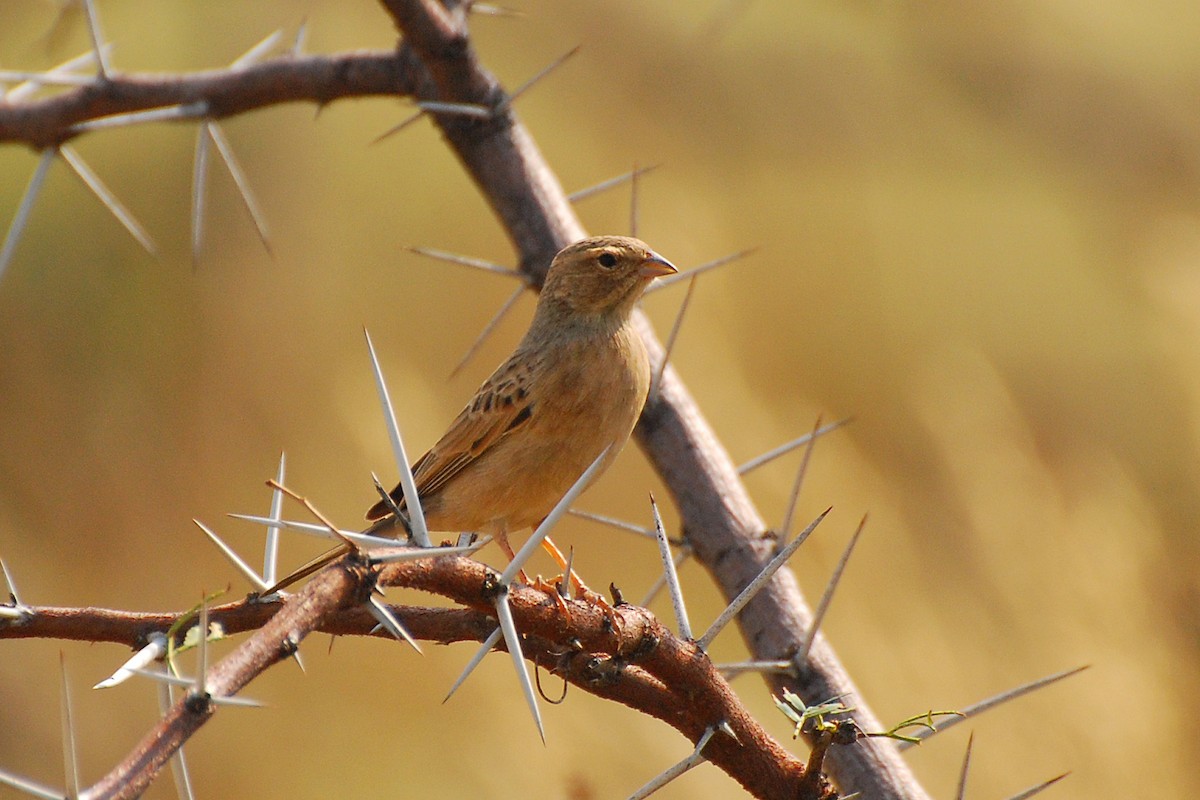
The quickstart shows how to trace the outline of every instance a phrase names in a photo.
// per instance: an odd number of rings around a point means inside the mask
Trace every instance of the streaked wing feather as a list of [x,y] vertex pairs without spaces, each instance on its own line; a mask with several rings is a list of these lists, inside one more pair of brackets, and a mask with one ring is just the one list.
[[[414,464],[413,470],[417,491],[422,498],[430,497],[502,439],[525,425],[532,416],[532,404],[527,387],[530,375],[529,365],[521,365],[515,357],[501,367],[480,388],[473,399],[452,423],[440,440]],[[368,511],[368,519],[378,519],[390,513],[390,508],[381,501]],[[399,507],[404,507],[402,490],[398,485],[390,494]]]

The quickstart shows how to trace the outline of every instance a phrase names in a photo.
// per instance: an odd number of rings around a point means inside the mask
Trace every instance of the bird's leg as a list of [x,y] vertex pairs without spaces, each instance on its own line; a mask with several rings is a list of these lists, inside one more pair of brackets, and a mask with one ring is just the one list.
[[[547,551],[563,571],[563,576],[554,581],[546,581],[539,575],[532,586],[549,594],[555,601],[563,615],[570,621],[570,609],[566,602],[563,591],[563,584],[567,579],[565,574],[568,570],[568,563],[560,551],[550,538],[546,537],[541,544],[542,548]],[[572,569],[571,575],[575,582],[576,593],[582,595],[581,589],[589,591]]]
[[[496,540],[510,563],[515,559],[515,553],[508,539],[506,528],[500,527],[494,531]],[[519,575],[521,582],[530,585],[532,585],[526,573],[521,568]]]

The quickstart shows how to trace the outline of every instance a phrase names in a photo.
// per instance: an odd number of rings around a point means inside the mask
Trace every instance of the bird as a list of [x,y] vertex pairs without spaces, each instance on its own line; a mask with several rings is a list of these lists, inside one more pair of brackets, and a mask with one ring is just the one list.
[[[675,266],[637,238],[610,235],[587,238],[564,247],[550,263],[530,326],[512,354],[487,378],[437,442],[412,465],[413,478],[429,530],[473,532],[493,536],[511,561],[514,556],[508,534],[538,525],[583,473],[603,453],[599,474],[611,464],[635,427],[647,397],[651,375],[647,352],[631,321],[631,312],[653,279],[678,272]],[[366,531],[378,535],[407,525],[403,488],[399,485],[365,514],[374,524]]]

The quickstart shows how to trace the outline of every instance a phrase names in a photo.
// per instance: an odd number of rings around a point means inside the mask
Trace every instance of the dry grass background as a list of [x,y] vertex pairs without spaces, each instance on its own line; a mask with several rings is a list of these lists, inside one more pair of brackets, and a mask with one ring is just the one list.
[[[754,244],[758,255],[701,281],[674,360],[737,461],[805,431],[818,414],[857,420],[819,445],[800,506],[805,520],[832,503],[835,513],[794,562],[804,585],[816,595],[862,511],[872,516],[826,628],[867,698],[885,719],[966,703],[1047,672],[1091,663],[1081,677],[952,731],[909,756],[934,796],[951,795],[968,728],[977,733],[970,797],[1002,797],[1063,770],[1075,773],[1047,797],[1177,797],[1198,793],[1197,755],[1200,375],[1200,9],[1195,3],[870,2],[527,3],[525,19],[477,19],[473,30],[483,59],[511,88],[575,43],[580,55],[520,102],[518,109],[570,190],[643,164],[664,165],[643,183],[640,234],[683,267]],[[270,109],[225,124],[274,226],[275,260],[264,256],[225,176],[215,168],[203,262],[193,273],[186,252],[193,126],[158,126],[91,135],[77,146],[161,242],[163,258],[147,258],[65,169],[56,166],[0,294],[0,549],[30,603],[180,609],[233,576],[189,521],[196,515],[253,554],[259,533],[222,518],[226,511],[264,511],[279,450],[289,453],[289,482],[347,525],[373,500],[368,471],[394,476],[361,342],[364,322],[382,350],[410,449],[428,445],[523,329],[533,302],[527,298],[460,378],[446,373],[511,288],[502,279],[420,259],[401,248],[417,243],[505,261],[510,256],[498,227],[428,123],[372,148],[366,143],[409,112],[393,101]],[[306,643],[308,675],[282,665],[251,687],[270,709],[222,712],[188,747],[201,796],[623,796],[689,749],[672,730],[576,692],[547,715],[550,747],[539,745],[504,659],[492,659],[451,703],[438,704],[471,648],[432,648],[424,659],[384,642]],[[101,12],[119,69],[178,71],[226,64],[272,29],[309,22],[311,52],[391,45],[391,24],[373,3],[102,1]],[[0,649],[0,767],[59,783],[56,650],[67,651],[88,780],[124,754],[155,716],[149,688],[85,692],[125,655],[114,647],[7,641]],[[0,14],[0,65],[41,69],[87,48],[75,15],[56,28],[54,3],[8,0]],[[574,520],[561,534],[594,584],[614,580],[636,597],[652,582],[659,559],[648,544]],[[645,490],[662,489],[634,446],[581,505],[645,522]],[[797,456],[753,474],[750,487],[769,520],[779,522]],[[36,160],[26,150],[0,148],[0,211],[9,218]],[[618,192],[579,207],[592,232],[626,232],[629,194]],[[664,797],[738,797],[740,790],[716,770],[698,769]],[[693,565],[683,570],[697,625],[720,608],[706,576]],[[744,677],[737,686],[781,738],[788,734],[760,683]],[[680,288],[648,298],[648,311],[665,331],[683,294]],[[742,644],[729,637],[717,657],[739,658]],[[173,796],[167,779],[150,796]]]

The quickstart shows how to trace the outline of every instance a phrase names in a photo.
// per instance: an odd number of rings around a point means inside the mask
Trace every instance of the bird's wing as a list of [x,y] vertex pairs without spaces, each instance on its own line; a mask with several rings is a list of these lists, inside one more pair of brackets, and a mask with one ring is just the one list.
[[[438,442],[413,465],[413,473],[418,493],[422,498],[430,497],[448,482],[502,439],[526,425],[533,416],[533,403],[529,389],[532,367],[527,361],[513,356],[481,386],[472,400],[461,412]],[[390,506],[382,500],[368,511],[368,520],[380,519],[392,512]],[[402,489],[399,485],[389,494],[399,507],[404,508]]]

